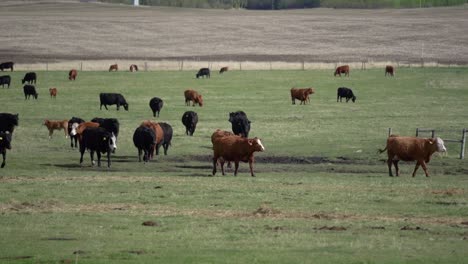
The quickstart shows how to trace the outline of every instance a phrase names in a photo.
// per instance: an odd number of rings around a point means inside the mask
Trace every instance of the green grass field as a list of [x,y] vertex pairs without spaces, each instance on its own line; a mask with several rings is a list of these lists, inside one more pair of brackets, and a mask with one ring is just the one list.
[[[464,263],[468,258],[467,244],[468,236],[468,161],[458,159],[460,144],[447,143],[448,156],[435,155],[428,166],[431,177],[425,178],[422,169],[412,178],[413,163],[402,163],[400,177],[389,178],[384,155],[376,152],[384,147],[389,127],[398,135],[414,135],[416,127],[440,129],[438,136],[447,139],[460,139],[467,120],[468,68],[399,68],[394,78],[384,77],[383,70],[352,71],[349,78],[333,77],[333,71],[231,71],[221,76],[214,72],[211,79],[195,79],[195,72],[80,72],[75,82],[68,81],[66,72],[38,72],[38,100],[24,100],[21,82],[24,72],[2,73],[12,75],[12,88],[0,89],[0,112],[20,113],[20,122],[13,135],[12,150],[7,153],[7,165],[0,173],[0,263]],[[115,117],[121,122],[117,153],[113,155],[111,167],[91,167],[89,154],[85,154],[83,166],[79,165],[79,151],[71,148],[62,131],[56,131],[50,141],[42,119],[70,119],[73,115],[89,120],[95,117]],[[245,111],[252,123],[250,136],[262,138],[266,151],[256,155],[255,178],[250,177],[247,164],[241,164],[238,176],[227,170],[227,175],[211,177],[211,133],[218,128],[229,130],[228,113],[240,110]],[[167,122],[175,129],[169,156],[159,156],[148,164],[138,163],[137,151],[132,142],[133,132],[142,120],[153,119],[148,103],[155,95],[165,101],[158,121]],[[99,109],[99,92],[121,92],[130,104],[129,112],[110,106],[108,111]],[[289,88],[313,86],[316,91],[308,105],[290,105]],[[200,121],[193,137],[186,136],[180,117],[187,110],[197,111]],[[205,104],[202,108],[185,106],[183,92],[189,87],[203,94]],[[356,103],[336,103],[336,89],[341,86],[351,87],[357,96]],[[58,87],[57,99],[48,98],[49,87]],[[142,226],[144,221],[153,221],[155,226]]]

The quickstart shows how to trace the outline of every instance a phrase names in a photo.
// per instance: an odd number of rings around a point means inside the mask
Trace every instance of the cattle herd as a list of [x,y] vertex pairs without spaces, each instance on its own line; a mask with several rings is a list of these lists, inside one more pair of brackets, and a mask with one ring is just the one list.
[[[64,130],[65,136],[70,137],[72,149],[79,147],[80,159],[82,165],[84,152],[89,151],[92,165],[95,165],[94,152],[97,156],[97,165],[101,166],[101,153],[107,155],[107,167],[111,166],[111,155],[117,148],[117,141],[120,125],[118,120],[114,118],[95,118],[88,122],[78,117],[73,117],[68,120],[44,120],[43,125],[47,127],[51,139],[54,130]],[[224,163],[228,162],[228,168],[231,162],[235,163],[234,176],[238,173],[239,161],[248,162],[251,176],[255,176],[253,170],[254,152],[264,152],[265,148],[259,138],[248,138],[251,122],[244,111],[230,112],[228,121],[232,124],[232,132],[217,129],[211,136],[213,148],[213,176],[217,171],[218,163],[224,176]],[[427,177],[429,177],[426,165],[434,152],[442,152],[446,151],[443,140],[439,138],[428,139],[391,135],[387,140],[386,148],[379,152],[387,151],[388,157],[387,163],[389,170],[389,176],[393,176],[391,166],[395,166],[396,176],[399,176],[398,162],[402,160],[407,161],[416,161],[416,166],[413,173],[413,178],[418,168],[422,167]],[[159,150],[162,145],[166,156],[174,133],[170,124],[146,120],[134,131],[133,142],[138,151],[138,160],[147,162],[153,159],[154,153],[159,156]],[[4,158],[0,168],[5,167],[6,150],[11,148],[12,136],[14,129],[19,123],[19,114],[0,113],[0,152]],[[122,105],[127,112],[130,107],[123,95],[118,93],[100,93],[100,110],[103,105],[107,111],[107,105],[116,105],[118,111]],[[33,84],[36,84],[37,76],[36,72],[27,72],[22,81],[25,100],[31,97],[38,100],[38,94]],[[297,88],[293,87],[290,91],[292,104],[298,99],[301,105],[305,105],[310,102],[310,95],[315,93],[315,88]],[[182,122],[186,129],[186,135],[193,136],[198,122],[198,114],[194,111],[185,111],[182,116]],[[194,90],[184,90],[185,106],[203,106],[203,96]],[[340,86],[337,90],[337,102],[341,102],[343,98],[354,103],[357,98],[351,89]],[[161,98],[155,97],[150,100],[149,105],[153,113],[153,117],[159,116],[164,104]],[[335,69],[334,76],[349,76],[350,68],[347,64]],[[196,74],[196,78],[210,78],[210,68],[201,68]],[[10,87],[11,79],[9,75],[0,76],[0,85]],[[5,62],[0,64],[0,71],[9,69],[13,71],[14,62]],[[385,69],[385,75],[394,76],[394,68],[388,64]],[[78,72],[73,68],[69,73],[69,80],[76,80]],[[49,88],[50,96],[56,98],[57,88]],[[118,64],[109,66],[109,71],[118,71]],[[130,72],[138,71],[137,65],[131,64]],[[221,74],[228,71],[228,67],[222,67],[219,72]]]

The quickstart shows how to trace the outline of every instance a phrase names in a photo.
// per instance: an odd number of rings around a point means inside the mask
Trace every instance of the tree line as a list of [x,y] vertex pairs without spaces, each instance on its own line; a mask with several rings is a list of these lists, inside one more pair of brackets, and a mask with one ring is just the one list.
[[[161,6],[183,7],[192,8],[222,8],[227,9],[232,8],[239,9],[239,8],[263,10],[293,9],[298,8],[315,8],[319,7],[336,8],[409,8],[432,7],[443,6],[462,5],[468,3],[468,0],[139,0],[140,5]],[[129,4],[133,4],[133,0],[99,0],[103,2]]]

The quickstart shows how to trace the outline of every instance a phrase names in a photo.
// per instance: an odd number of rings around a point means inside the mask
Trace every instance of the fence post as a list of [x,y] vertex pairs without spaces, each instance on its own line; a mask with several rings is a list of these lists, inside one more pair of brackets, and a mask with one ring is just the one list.
[[389,138],[392,133],[392,128],[389,128],[388,131],[388,137],[389,135]]
[[84,70],[83,69],[83,62],[80,62],[80,71]]
[[466,134],[467,130],[465,127],[462,131],[461,149],[460,155],[460,159],[464,159],[465,148],[466,138]]
[[431,138],[435,138],[435,129],[434,129],[432,130],[431,131]]
[[48,71],[48,62],[46,62],[46,71]]
[[148,69],[147,62],[145,60],[145,67],[144,65],[145,69],[145,72],[149,70]]
[[239,62],[239,68],[241,72],[242,70],[242,64],[243,63]]
[[419,128],[416,128],[416,137],[418,137],[419,133]]
[[302,69],[304,72],[305,68],[305,62],[306,61],[302,60]]

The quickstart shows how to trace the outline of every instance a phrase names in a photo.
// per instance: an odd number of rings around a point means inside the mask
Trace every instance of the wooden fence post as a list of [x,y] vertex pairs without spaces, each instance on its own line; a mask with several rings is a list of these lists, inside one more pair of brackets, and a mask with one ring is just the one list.
[[466,138],[466,134],[467,130],[465,127],[462,131],[461,149],[460,155],[460,159],[464,159],[465,148]]
[[83,69],[83,62],[80,62],[80,71],[84,70]]
[[419,133],[419,128],[416,128],[416,137],[418,137]]
[[389,135],[389,138],[392,133],[392,128],[389,128],[388,131],[388,137]]
[[435,129],[431,130],[431,137],[434,138],[435,138]]
[[144,65],[145,69],[145,72],[148,71],[148,66],[146,60]]

